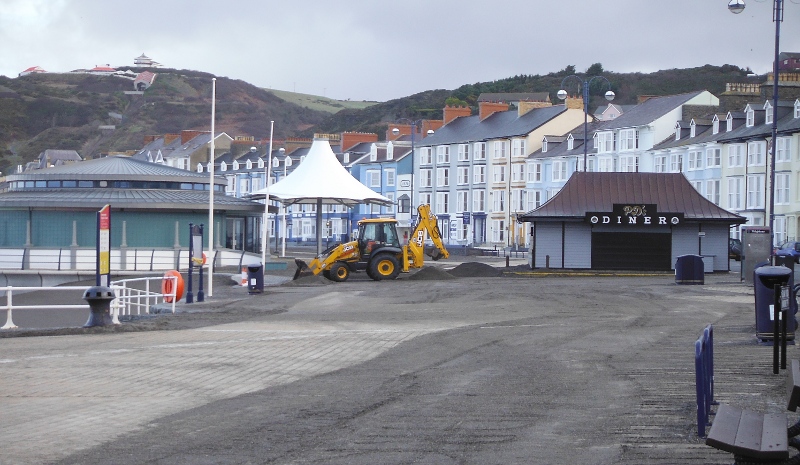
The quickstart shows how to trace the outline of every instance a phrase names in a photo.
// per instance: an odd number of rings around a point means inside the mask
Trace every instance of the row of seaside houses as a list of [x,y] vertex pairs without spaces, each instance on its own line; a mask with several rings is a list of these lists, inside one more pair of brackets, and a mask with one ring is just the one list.
[[[332,241],[348,240],[360,218],[387,216],[398,218],[400,234],[405,237],[414,223],[415,206],[426,202],[432,206],[448,245],[523,247],[529,243],[529,226],[516,220],[555,196],[575,171],[683,173],[699,193],[717,205],[747,218],[749,227],[768,224],[768,151],[773,117],[778,119],[775,189],[775,243],[799,237],[800,219],[800,98],[781,100],[775,112],[770,101],[754,95],[739,111],[720,112],[720,99],[706,90],[686,94],[646,98],[634,106],[609,105],[596,113],[616,113],[614,118],[598,118],[589,124],[588,141],[584,141],[583,104],[581,98],[567,98],[564,104],[552,105],[546,100],[480,101],[478,114],[472,116],[470,108],[446,107],[441,121],[425,120],[410,124],[388,124],[385,141],[378,141],[378,134],[348,133],[327,136],[338,159],[360,182],[396,202],[393,207],[363,205],[353,209],[325,205],[323,236]],[[215,136],[215,173],[227,179],[226,194],[244,198],[264,187],[268,175],[272,184],[288,175],[302,161],[312,141],[297,139],[274,141],[271,157],[266,146],[220,133]],[[152,137],[135,158],[208,173],[209,132],[185,131],[180,134]],[[297,204],[269,217],[270,237],[296,242],[315,239],[315,206]],[[740,229],[733,228],[730,236],[738,238]]]

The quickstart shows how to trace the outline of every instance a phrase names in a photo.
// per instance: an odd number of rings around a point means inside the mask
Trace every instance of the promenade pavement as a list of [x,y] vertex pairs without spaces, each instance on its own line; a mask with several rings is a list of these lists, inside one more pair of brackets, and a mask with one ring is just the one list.
[[[251,295],[220,277],[208,302],[179,305],[179,313],[123,323],[131,330],[77,330],[57,336],[0,338],[0,464],[61,463],[453,463],[730,463],[730,456],[703,445],[694,432],[693,343],[706,323],[715,323],[717,399],[763,411],[783,411],[784,375],[771,375],[771,351],[753,339],[753,292],[732,273],[707,275],[705,286],[676,286],[671,275],[608,277],[556,277],[530,276],[415,282],[408,275],[395,282],[373,282],[359,276],[344,284],[285,284],[290,270],[267,275],[264,295]],[[434,264],[448,268],[475,258],[454,258]],[[481,260],[504,269],[504,258]],[[790,347],[790,358],[798,358],[796,347]],[[512,272],[522,261],[510,261]]]

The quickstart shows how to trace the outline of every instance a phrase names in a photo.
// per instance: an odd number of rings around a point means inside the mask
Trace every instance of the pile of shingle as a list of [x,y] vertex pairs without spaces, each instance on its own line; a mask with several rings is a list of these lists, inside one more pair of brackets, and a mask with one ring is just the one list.
[[455,279],[455,277],[443,269],[438,267],[432,266],[424,266],[423,268],[411,275],[408,279],[413,280],[438,280]]
[[502,271],[488,264],[477,262],[465,262],[448,271],[452,276],[459,277],[498,277],[502,276]]

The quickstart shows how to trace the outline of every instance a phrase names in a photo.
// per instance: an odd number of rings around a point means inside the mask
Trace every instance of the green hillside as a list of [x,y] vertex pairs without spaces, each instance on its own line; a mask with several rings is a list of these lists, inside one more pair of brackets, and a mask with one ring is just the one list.
[[[128,151],[141,149],[145,135],[176,133],[186,129],[209,130],[211,119],[211,74],[194,71],[159,69],[154,84],[141,95],[126,95],[125,91],[133,90],[132,80],[113,76],[99,76],[84,74],[46,74],[30,75],[12,79],[0,75],[0,85],[4,90],[0,95],[0,171],[7,173],[17,165],[32,161],[45,149],[74,149],[87,159],[113,151]],[[275,139],[292,136],[318,124],[329,114],[296,105],[279,98],[272,93],[239,80],[216,78],[216,130],[227,132],[230,136],[249,135],[258,139],[269,138],[270,121],[275,121]]]
[[[577,73],[573,65],[560,71],[543,75],[521,75],[489,82],[467,84],[451,91],[440,90],[424,92],[404,98],[375,105],[363,110],[345,110],[330,116],[314,129],[318,132],[336,132],[344,129],[358,131],[376,132],[381,136],[386,129],[386,123],[403,118],[442,118],[442,110],[446,103],[468,105],[477,113],[477,99],[481,93],[549,92],[553,104],[560,103],[555,96],[564,78]],[[612,90],[616,93],[615,104],[636,104],[639,96],[650,95],[671,95],[700,90],[707,90],[720,96],[728,82],[741,82],[747,80],[749,71],[732,65],[714,66],[708,65],[696,68],[664,70],[651,73],[622,73],[606,72],[598,62],[580,76],[602,75],[610,81]],[[590,90],[590,112],[607,103],[603,96],[607,88],[604,80],[595,79]],[[571,79],[565,84],[572,95],[579,93],[578,79]]]
[[321,96],[270,89],[265,89],[283,100],[296,105],[313,110],[332,114],[347,109],[351,109],[360,110],[376,104],[379,102],[368,101],[336,100]]
[[[187,129],[210,130],[211,109],[211,74],[196,71],[159,69],[155,83],[142,95],[127,95],[124,91],[133,90],[132,80],[118,77],[81,74],[42,74],[10,79],[0,75],[0,171],[7,174],[17,165],[32,161],[45,149],[74,149],[87,159],[114,151],[132,151],[141,148],[145,135],[176,133]],[[560,71],[543,75],[520,75],[494,81],[464,85],[454,90],[432,90],[382,103],[341,101],[311,95],[263,89],[239,80],[217,77],[216,104],[216,129],[232,136],[249,135],[261,140],[269,137],[270,121],[275,121],[275,139],[294,136],[309,137],[315,132],[334,133],[345,131],[376,132],[382,139],[388,123],[402,118],[419,119],[441,119],[445,103],[468,105],[477,111],[477,97],[484,92],[548,92],[553,100],[563,79],[577,72],[572,65]],[[748,70],[731,65],[665,70],[652,73],[618,73],[606,71],[599,63],[589,68],[585,74],[606,76],[616,94],[615,104],[634,104],[641,95],[667,95],[706,89],[718,95],[724,91],[726,82],[741,82],[747,80]],[[590,109],[605,105],[603,85],[592,87]],[[576,93],[579,87],[573,82],[572,88]]]

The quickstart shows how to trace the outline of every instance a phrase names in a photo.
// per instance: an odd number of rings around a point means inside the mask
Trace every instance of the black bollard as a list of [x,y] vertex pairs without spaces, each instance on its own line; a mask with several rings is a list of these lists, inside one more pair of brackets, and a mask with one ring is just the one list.
[[110,306],[111,302],[115,297],[114,291],[110,288],[105,286],[94,286],[89,288],[84,292],[83,299],[87,301],[91,308],[91,313],[87,322],[83,327],[105,326],[113,324],[112,318],[110,314]]

